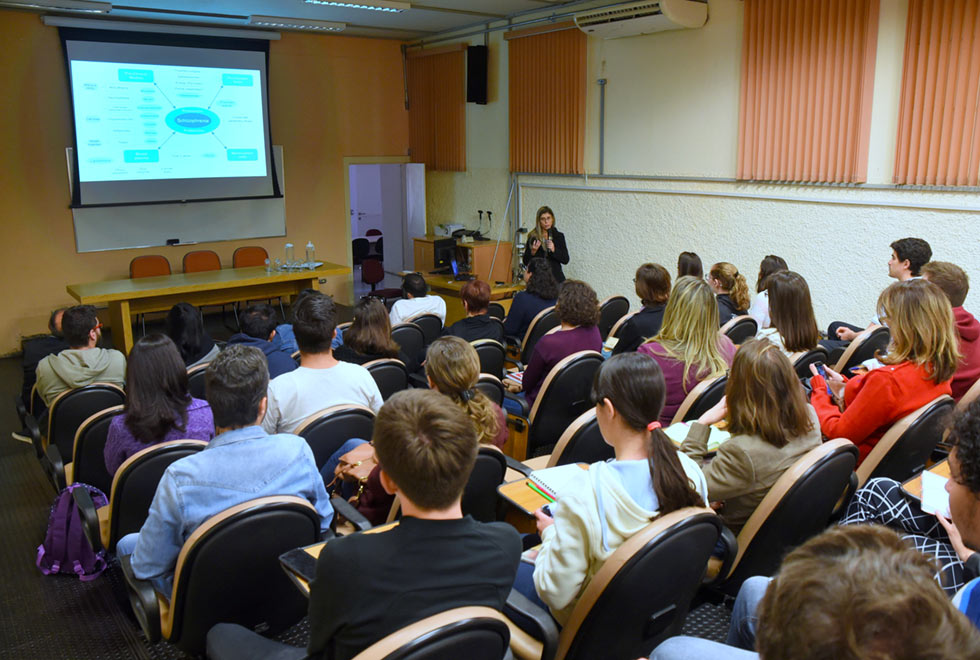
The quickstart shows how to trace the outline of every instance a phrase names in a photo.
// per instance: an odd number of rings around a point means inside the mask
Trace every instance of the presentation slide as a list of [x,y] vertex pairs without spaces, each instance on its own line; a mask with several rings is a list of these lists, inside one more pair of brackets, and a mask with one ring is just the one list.
[[77,141],[79,178],[81,182],[98,182],[235,177],[263,177],[267,175],[266,138],[263,117],[264,104],[259,70],[74,60],[70,64]]

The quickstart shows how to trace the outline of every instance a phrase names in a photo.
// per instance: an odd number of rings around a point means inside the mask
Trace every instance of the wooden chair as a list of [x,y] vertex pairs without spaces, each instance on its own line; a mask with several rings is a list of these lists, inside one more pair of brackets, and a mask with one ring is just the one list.
[[506,312],[502,304],[495,302],[491,301],[488,306],[488,314],[492,317],[497,319],[502,320],[506,317]]
[[496,405],[501,406],[504,398],[504,387],[500,378],[492,374],[485,373],[481,373],[476,384],[476,389],[485,394]]
[[188,390],[192,397],[204,400],[206,400],[206,386],[205,379],[206,373],[209,363],[201,363],[187,369],[188,383]]
[[671,424],[688,421],[695,420],[702,414],[718,403],[724,394],[727,383],[727,374],[713,378],[709,378],[701,381],[690,391],[683,401],[672,419]]
[[629,314],[630,302],[625,296],[617,295],[613,295],[603,300],[600,304],[600,316],[598,327],[602,340],[605,341],[614,326],[621,319]]
[[292,433],[304,438],[310,446],[318,469],[322,468],[329,458],[348,440],[358,438],[370,441],[373,433],[375,414],[370,408],[355,404],[345,404],[326,408],[307,417]]
[[504,375],[505,363],[505,349],[503,344],[492,339],[481,339],[470,342],[470,343],[476,351],[480,364],[480,372],[496,375],[499,378]]
[[970,404],[980,396],[980,379],[978,379],[967,391],[956,404],[956,411],[964,411]]
[[112,477],[107,471],[104,453],[109,427],[113,419],[123,412],[124,406],[118,405],[103,410],[92,415],[81,424],[75,434],[73,451],[71,462],[61,467],[53,465],[54,470],[60,471],[59,480],[66,485],[77,482],[94,486],[106,494],[111,490]]
[[[607,337],[604,341],[608,341],[609,338],[615,338],[618,340],[620,333],[625,325],[639,310],[626,314],[616,321],[610,330]],[[619,349],[622,352],[626,352],[635,351],[643,341],[644,337],[639,337],[637,340],[636,345],[632,347],[626,347]]]
[[598,425],[594,407],[585,411],[565,429],[551,454],[529,459],[523,462],[529,469],[527,474],[534,470],[574,463],[583,463],[590,464],[604,461],[616,457],[613,448],[604,440]]
[[731,319],[721,327],[720,332],[729,337],[734,344],[739,345],[752,338],[756,335],[758,328],[757,322],[751,315],[740,315]]
[[499,612],[491,608],[479,606],[471,606],[452,609],[420,620],[390,634],[356,655],[353,660],[445,660],[450,657],[472,660],[502,660],[507,654],[510,635],[506,618]]
[[402,322],[392,327],[391,334],[391,338],[399,347],[403,355],[407,357],[410,361],[415,361],[410,365],[406,365],[410,372],[416,371],[415,370],[419,356],[424,354],[425,345],[425,337],[421,328],[413,323],[407,322]]
[[475,519],[482,522],[492,522],[498,519],[498,509],[499,497],[497,489],[504,481],[508,465],[505,455],[496,447],[480,446],[476,460],[462,495],[461,506],[464,515],[470,515]]
[[441,335],[443,324],[439,316],[431,313],[424,313],[412,317],[406,320],[406,322],[414,323],[422,330],[425,348]]
[[[131,259],[129,270],[131,279],[161,276],[168,276],[172,274],[171,266],[167,258],[161,255],[143,255]],[[142,334],[146,335],[145,326],[145,314],[139,313],[137,316],[137,321],[140,325],[142,330]]]
[[[529,361],[536,343],[549,332],[560,325],[554,306],[550,306],[538,313],[532,320],[520,343],[519,358],[515,363],[522,370]],[[508,343],[514,343],[513,338]]]
[[890,340],[890,333],[887,327],[881,326],[860,333],[847,347],[834,367],[833,370],[846,376],[850,376],[847,370],[869,359],[874,358],[877,352],[885,350]]
[[811,364],[815,364],[819,362],[827,363],[828,357],[828,351],[824,346],[819,346],[814,349],[809,351],[794,352],[790,357],[790,360],[798,377],[802,379],[808,378],[812,375],[809,368]]
[[400,360],[392,358],[385,358],[367,362],[363,365],[371,374],[378,386],[383,399],[387,400],[393,394],[408,388],[408,373],[405,363]]

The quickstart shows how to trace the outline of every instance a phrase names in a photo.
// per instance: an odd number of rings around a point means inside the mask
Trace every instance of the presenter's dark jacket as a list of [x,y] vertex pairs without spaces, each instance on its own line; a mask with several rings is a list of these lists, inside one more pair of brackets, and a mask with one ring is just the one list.
[[663,319],[665,304],[657,304],[646,306],[625,322],[618,332],[618,342],[612,352],[615,355],[626,352],[634,352],[646,340],[652,338],[659,332]]
[[551,229],[551,238],[554,244],[555,248],[554,252],[547,251],[544,246],[544,241],[536,254],[532,255],[531,248],[531,239],[528,239],[523,256],[523,262],[526,266],[533,257],[544,257],[551,267],[555,278],[558,283],[562,282],[566,279],[561,266],[569,264],[569,255],[564,235],[556,229]]

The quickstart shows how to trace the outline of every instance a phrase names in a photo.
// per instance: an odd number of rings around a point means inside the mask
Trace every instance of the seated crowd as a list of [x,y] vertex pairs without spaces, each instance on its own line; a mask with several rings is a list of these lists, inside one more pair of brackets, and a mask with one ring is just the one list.
[[[425,313],[446,321],[446,303],[415,273],[404,276],[402,297],[388,309],[378,298],[366,297],[355,304],[351,326],[340,336],[333,298],[312,289],[292,301],[288,324],[267,304],[254,304],[240,315],[241,330],[222,346],[207,335],[200,311],[184,302],[169,310],[165,334],[146,334],[128,356],[99,346],[101,324],[94,308],[82,305],[52,312],[49,337],[25,354],[25,404],[30,404],[28,369],[44,406],[66,391],[102,381],[125,386],[126,404],[109,426],[104,455],[110,476],[134,453],[172,439],[208,440],[207,448],[166,468],[142,529],[117,541],[116,555],[129,555],[133,573],[169,598],[181,545],[207,518],[261,495],[296,495],[316,506],[326,538],[336,526],[328,492],[346,496],[372,524],[385,523],[397,495],[401,523],[383,534],[351,534],[329,540],[317,560],[309,603],[310,638],[305,650],[277,643],[232,623],[214,626],[207,641],[209,658],[350,658],[399,627],[453,607],[482,604],[502,611],[512,588],[549,613],[561,628],[608,557],[655,518],[686,507],[710,508],[737,535],[779,478],[825,439],[846,438],[864,461],[895,422],[944,394],[961,400],[980,377],[980,324],[963,306],[968,290],[968,275],[955,264],[933,260],[928,242],[910,237],[893,242],[887,273],[896,280],[879,294],[873,322],[865,328],[836,321],[821,338],[807,281],[774,254],[761,262],[753,301],[744,275],[730,262],[716,262],[705,274],[698,254],[681,253],[675,280],[663,265],[644,262],[633,279],[641,308],[623,322],[591,385],[596,424],[616,458],[590,465],[550,508],[533,513],[539,538],[525,537],[524,547],[541,544],[521,558],[521,538],[507,523],[479,523],[462,511],[462,495],[480,447],[506,448],[512,431],[507,414],[521,415],[562,360],[578,351],[603,351],[598,295],[587,282],[564,278],[560,262],[552,263],[528,248],[524,290],[514,297],[502,324],[489,315],[491,286],[479,280],[467,282],[459,293],[464,314],[418,355],[408,355],[392,338],[392,327]],[[872,479],[851,497],[838,526],[792,550],[776,575],[747,580],[736,601],[727,645],[678,636],[649,651],[654,658],[783,657],[980,657],[980,401],[966,401],[949,428],[950,518],[921,513],[895,480]],[[559,327],[537,340],[519,384],[508,379],[503,409],[477,389],[481,361],[471,341],[522,339],[536,316],[553,307]],[[347,440],[320,467],[297,429],[318,412],[343,403],[364,406],[376,414],[372,437]],[[816,349],[839,355],[878,325],[889,329],[888,347],[846,374],[834,371],[832,357],[801,379],[795,362]],[[700,383],[726,377],[722,400],[694,416],[676,443],[665,432]],[[397,357],[419,376],[417,386],[384,399],[367,362]],[[374,462],[355,492],[339,478],[354,454]],[[742,315],[756,320],[756,335],[737,346],[724,332],[726,323]],[[192,397],[186,369],[206,364],[205,399]],[[709,436],[720,423],[731,437],[709,453]],[[516,625],[535,636],[536,624],[508,611]],[[543,237],[554,221],[549,208],[544,218]],[[872,650],[856,656],[853,645]]]

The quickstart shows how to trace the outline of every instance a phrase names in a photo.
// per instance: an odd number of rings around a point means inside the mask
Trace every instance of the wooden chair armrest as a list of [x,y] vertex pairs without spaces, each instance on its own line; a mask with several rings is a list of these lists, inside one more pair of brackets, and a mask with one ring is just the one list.
[[735,559],[738,553],[738,545],[736,537],[732,531],[726,526],[722,525],[719,539],[724,547],[723,555],[720,559],[715,557],[709,558],[707,574],[703,583],[708,586],[716,586],[724,581],[730,573]]
[[[543,660],[553,660],[557,651],[559,632],[556,624],[549,612],[536,605],[520,593],[512,589],[507,599],[504,609],[504,614],[509,618],[515,612],[533,621],[540,634],[532,636],[515,626],[512,627],[511,648],[517,656],[522,658],[533,657]],[[536,650],[535,640],[542,647],[539,655],[533,655]],[[513,632],[514,628],[519,631],[516,640]]]
[[45,454],[46,461],[43,461],[50,480],[57,493],[60,493],[66,486],[66,480],[65,465],[59,449],[56,445],[52,444],[47,447]]

